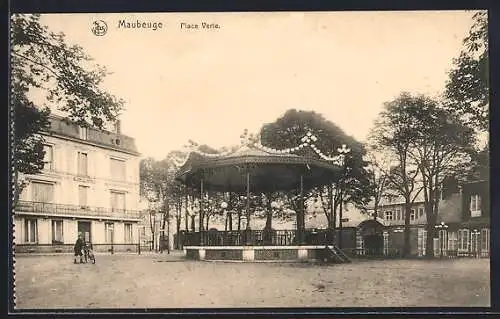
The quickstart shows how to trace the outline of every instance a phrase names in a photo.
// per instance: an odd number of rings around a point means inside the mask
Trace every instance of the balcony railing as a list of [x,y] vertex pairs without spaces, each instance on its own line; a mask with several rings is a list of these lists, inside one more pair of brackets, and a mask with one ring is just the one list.
[[21,213],[19,212],[47,215],[54,215],[77,216],[84,215],[84,216],[117,218],[132,219],[140,219],[140,212],[131,210],[108,208],[86,206],[58,204],[41,202],[25,201],[19,201],[15,207],[15,211]]

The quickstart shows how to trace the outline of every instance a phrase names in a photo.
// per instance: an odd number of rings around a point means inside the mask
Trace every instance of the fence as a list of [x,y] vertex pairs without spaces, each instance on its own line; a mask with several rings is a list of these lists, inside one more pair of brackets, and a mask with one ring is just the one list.
[[183,242],[183,246],[238,246],[242,245],[283,246],[289,246],[301,244],[304,245],[324,245],[333,243],[334,239],[334,233],[329,230],[318,230],[308,229],[303,231],[295,230],[251,230],[229,231],[213,231],[191,232],[184,233],[182,237]]

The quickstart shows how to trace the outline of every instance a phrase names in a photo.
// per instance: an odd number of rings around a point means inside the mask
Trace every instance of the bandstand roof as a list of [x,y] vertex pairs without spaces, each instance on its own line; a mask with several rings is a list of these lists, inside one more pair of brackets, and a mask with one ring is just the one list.
[[259,144],[246,144],[233,151],[217,154],[208,154],[195,150],[190,152],[185,161],[180,167],[176,175],[177,180],[190,187],[199,189],[203,178],[204,190],[220,191],[245,192],[247,183],[246,173],[249,172],[250,192],[262,192],[297,189],[300,187],[300,176],[303,175],[304,189],[326,184],[338,178],[341,172],[341,166],[333,160],[323,159],[319,156],[315,156],[314,152],[307,156],[292,154],[309,146],[318,153],[322,155],[315,146],[304,143],[297,147],[285,150],[276,150],[265,147]]

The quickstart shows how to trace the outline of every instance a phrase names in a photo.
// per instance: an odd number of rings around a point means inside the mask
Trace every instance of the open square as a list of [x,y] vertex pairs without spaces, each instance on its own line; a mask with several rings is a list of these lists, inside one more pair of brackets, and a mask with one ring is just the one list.
[[354,261],[349,264],[325,265],[297,263],[244,263],[187,261],[174,255],[98,255],[96,264],[73,264],[71,256],[29,256],[16,258],[16,309],[85,308],[136,308],[291,307],[415,307],[424,305],[428,307],[467,306],[485,307],[490,305],[490,272],[489,259],[418,260],[386,260]]

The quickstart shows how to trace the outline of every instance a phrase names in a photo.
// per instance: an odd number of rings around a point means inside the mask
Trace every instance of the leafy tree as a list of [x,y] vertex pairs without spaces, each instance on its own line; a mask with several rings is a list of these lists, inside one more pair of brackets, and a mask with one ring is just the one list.
[[[43,165],[44,152],[43,147],[44,137],[38,133],[46,132],[49,128],[48,118],[50,111],[50,107],[55,107],[67,114],[67,119],[83,126],[93,126],[97,128],[103,128],[106,122],[114,121],[119,112],[123,109],[123,102],[101,89],[100,85],[108,73],[104,67],[90,65],[92,60],[80,46],[67,44],[63,33],[54,33],[40,23],[40,15],[36,14],[32,15],[14,14],[11,21],[11,105],[14,109],[14,118],[15,123],[13,155],[15,159],[14,163],[16,192],[15,200],[26,183],[19,179],[19,173],[32,174],[39,173]],[[45,100],[51,105],[35,105],[31,95],[32,91],[44,92]]]
[[441,187],[446,177],[453,176],[463,171],[463,167],[470,164],[470,154],[474,152],[475,135],[473,129],[463,124],[461,120],[454,114],[439,106],[437,102],[428,101],[431,103],[423,103],[419,109],[412,109],[408,110],[417,127],[415,131],[417,137],[410,153],[419,169],[422,180],[428,235],[427,239],[426,254],[429,257],[433,256],[433,246],[432,241],[435,236],[435,225],[437,220],[438,208]]
[[384,169],[380,167],[386,175],[388,179],[388,187],[397,194],[403,197],[405,201],[404,208],[404,240],[403,255],[407,257],[410,253],[410,211],[415,200],[422,189],[418,182],[419,171],[411,156],[412,149],[417,139],[417,132],[418,126],[411,115],[428,104],[432,104],[434,102],[423,96],[413,96],[406,92],[402,92],[395,100],[385,103],[385,108],[380,114],[371,133],[370,137],[374,150],[383,151],[387,152],[394,160],[394,164],[390,164],[389,169]]
[[373,149],[368,155],[369,166],[367,170],[368,172],[368,177],[373,188],[373,196],[372,200],[373,206],[373,215],[374,219],[379,215],[378,211],[381,200],[385,197],[390,196],[388,191],[389,187],[389,178],[386,169],[389,164],[389,157],[384,154],[377,154]]
[[[301,143],[301,138],[309,132],[313,133],[318,139],[315,144],[322,152],[330,156],[337,154],[337,148],[343,144],[347,144],[352,151],[346,159],[346,167],[349,174],[341,181],[342,176],[336,181],[332,181],[332,185],[309,190],[305,190],[305,199],[314,198],[322,198],[323,207],[331,228],[335,228],[336,210],[340,203],[340,185],[344,190],[343,201],[363,205],[367,203],[372,191],[366,169],[367,163],[364,159],[365,150],[363,145],[352,137],[345,134],[339,127],[316,112],[291,109],[285,112],[285,114],[274,122],[264,125],[260,132],[261,140],[263,145],[278,149],[295,147]],[[298,191],[286,193],[294,211],[299,211]],[[329,186],[334,194],[334,203],[326,204],[324,199],[329,197]],[[311,154],[305,149],[296,153],[302,155]]]
[[481,11],[473,15],[473,24],[468,35],[463,41],[464,47],[459,57],[454,60],[454,67],[449,73],[449,79],[447,83],[445,95],[448,99],[447,104],[448,108],[454,111],[464,119],[473,127],[479,131],[487,131],[489,119],[489,76],[488,35],[488,19],[487,12]]
[[[170,230],[170,222],[173,217],[176,219],[177,234],[180,232],[182,203],[185,198],[186,192],[185,187],[179,184],[175,179],[175,173],[177,170],[178,157],[182,155],[180,151],[173,151],[168,154],[165,159],[158,161],[152,158],[148,158],[141,160],[140,167],[140,191],[142,196],[151,202],[158,203],[159,209],[161,213],[162,223],[161,228],[163,237],[165,229]],[[152,228],[153,240],[154,242],[154,228]],[[176,212],[174,216],[170,213],[173,211]]]

